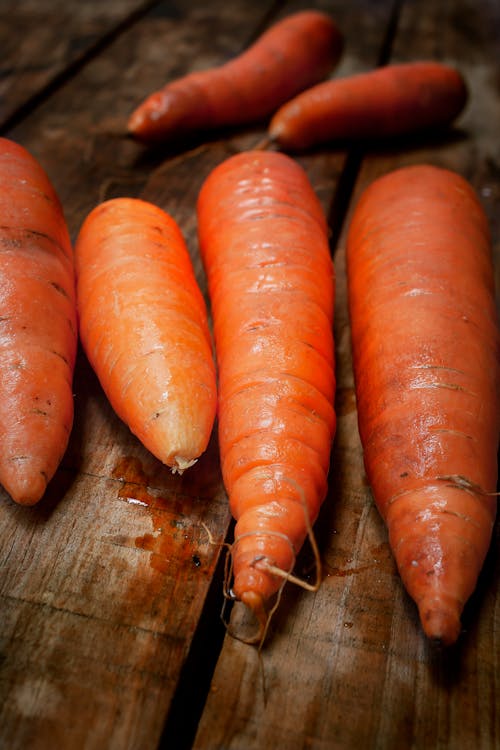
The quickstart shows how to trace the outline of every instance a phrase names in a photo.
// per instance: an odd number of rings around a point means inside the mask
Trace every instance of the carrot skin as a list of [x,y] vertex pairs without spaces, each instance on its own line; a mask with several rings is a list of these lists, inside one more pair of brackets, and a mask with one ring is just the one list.
[[262,120],[295,94],[325,78],[339,60],[343,45],[342,35],[334,21],[326,14],[310,10],[294,14],[277,23],[263,34],[254,44],[239,56],[218,67],[192,73],[170,82],[160,90],[147,97],[129,117],[128,133],[140,141],[151,143],[175,138],[191,131],[198,131],[222,126],[243,124]]
[[282,584],[282,579],[267,570],[269,564],[289,573],[326,494],[331,445],[335,431],[334,394],[335,388],[333,334],[334,272],[328,246],[326,222],[320,205],[301,166],[283,154],[252,150],[232,157],[221,164],[207,177],[198,198],[198,226],[200,247],[209,283],[219,377],[219,438],[222,472],[236,526],[233,550],[234,594],[260,616],[265,605]]
[[91,211],[82,225],[76,242],[77,296],[81,341],[88,357],[114,410],[151,453],[175,471],[181,472],[194,463],[207,447],[215,418],[216,402],[215,368],[205,302],[196,281],[189,253],[180,230],[174,220],[157,206],[138,199],[119,198],[102,203]]
[[299,151],[321,144],[343,139],[384,138],[403,135],[426,129],[445,127],[455,120],[465,107],[468,97],[466,83],[460,72],[452,67],[434,61],[419,61],[409,63],[388,65],[368,72],[322,82],[297,95],[286,103],[274,114],[269,127],[269,136],[284,149]]
[[72,385],[77,335],[74,266],[70,238],[60,202],[43,168],[25,148],[7,139],[0,138],[0,399],[1,407],[0,430],[0,481],[13,500],[22,505],[33,505],[41,499],[66,450],[73,421],[73,400]]
[[493,273],[488,221],[471,187],[460,175],[434,166],[420,165],[399,169],[374,181],[363,194],[356,207],[349,230],[347,248],[348,289],[359,426],[367,474],[377,506],[388,527],[390,543],[405,587],[418,605],[424,633],[446,645],[455,642],[459,635],[461,610],[474,589],[490,543],[497,502],[494,496],[497,479],[497,452],[500,431],[499,366],[500,341],[494,295]]

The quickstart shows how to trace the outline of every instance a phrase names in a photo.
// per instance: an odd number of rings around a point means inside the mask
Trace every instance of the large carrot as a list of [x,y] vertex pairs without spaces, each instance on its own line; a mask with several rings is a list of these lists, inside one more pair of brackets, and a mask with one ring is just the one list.
[[337,63],[342,51],[343,39],[337,26],[328,15],[313,10],[296,13],[275,24],[241,55],[220,66],[192,73],[170,82],[162,89],[148,96],[131,115],[128,124],[129,133],[137,139],[147,142],[159,141],[177,137],[189,131],[197,131],[222,126],[249,123],[263,119],[292,96],[323,79]]
[[76,346],[76,313],[72,248],[60,202],[43,168],[25,148],[9,140],[0,138],[0,482],[16,502],[30,506],[40,500],[66,449],[73,421],[73,404],[72,383]]
[[219,375],[219,431],[221,466],[233,516],[237,519],[232,556],[234,568],[233,594],[253,610],[264,628],[267,604],[292,566],[325,496],[332,438],[335,430],[334,397],[334,355],[332,325],[334,294],[334,273],[327,240],[327,227],[321,207],[303,169],[286,155],[253,150],[230,158],[215,168],[203,184],[197,205],[200,247],[209,281]]
[[497,453],[500,425],[499,380],[499,336],[495,303],[490,241],[486,217],[470,185],[459,175],[437,167],[422,165],[399,169],[376,180],[363,194],[352,217],[347,248],[349,301],[359,424],[367,474],[378,507],[388,526],[390,541],[404,584],[418,606],[424,630],[428,636],[449,645],[459,637],[461,611],[474,588],[490,542],[496,507]]
[[116,198],[101,204],[92,210],[82,225],[76,242],[77,296],[81,340],[87,355],[114,410],[151,453],[175,471],[181,472],[194,463],[207,446],[215,417],[216,401],[215,369],[205,303],[196,281],[188,250],[176,221],[158,207],[140,199]]
[[319,83],[287,102],[274,114],[269,127],[269,137],[284,149],[300,150],[324,143],[342,139],[376,138],[396,136],[431,128],[441,128],[450,124],[462,112],[467,100],[467,90],[463,75],[454,68],[434,61],[419,61],[410,63],[389,65],[371,71]]

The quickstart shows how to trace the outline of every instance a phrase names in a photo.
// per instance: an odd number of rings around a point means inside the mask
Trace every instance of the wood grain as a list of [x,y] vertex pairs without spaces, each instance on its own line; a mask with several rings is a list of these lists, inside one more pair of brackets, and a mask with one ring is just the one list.
[[77,4],[59,0],[3,0],[0,9],[0,44],[2,51],[2,64],[0,72],[0,128],[10,128],[15,120],[21,119],[50,89],[58,86],[91,56],[123,27],[132,22],[152,4],[151,0],[114,0],[104,3],[92,0]]

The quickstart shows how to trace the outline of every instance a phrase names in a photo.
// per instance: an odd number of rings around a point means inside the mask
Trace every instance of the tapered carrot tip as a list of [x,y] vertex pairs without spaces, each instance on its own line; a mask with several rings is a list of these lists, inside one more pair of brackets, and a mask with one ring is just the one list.
[[128,134],[141,137],[144,128],[147,132],[148,118],[155,119],[155,112],[154,107],[150,104],[148,99],[143,105],[135,110],[129,118],[127,125]]
[[167,464],[171,467],[173,473],[177,473],[181,474],[187,469],[194,465],[197,461],[197,459],[188,459],[181,456],[176,455],[171,463]]
[[460,619],[461,609],[456,599],[447,601],[440,598],[423,599],[419,604],[419,613],[422,626],[427,637],[432,640],[438,642],[444,646],[448,646],[454,644],[458,639],[461,629],[461,623]]
[[11,463],[9,466],[0,466],[0,482],[4,488],[15,502],[22,505],[30,506],[36,504],[42,497],[46,491],[48,480],[47,475],[42,468],[37,468],[33,471],[26,471],[26,467],[22,464],[18,466]]
[[244,591],[239,598],[242,603],[252,612],[258,622],[259,628],[257,634],[248,642],[259,642],[266,628],[268,617],[265,606],[263,597],[255,591]]

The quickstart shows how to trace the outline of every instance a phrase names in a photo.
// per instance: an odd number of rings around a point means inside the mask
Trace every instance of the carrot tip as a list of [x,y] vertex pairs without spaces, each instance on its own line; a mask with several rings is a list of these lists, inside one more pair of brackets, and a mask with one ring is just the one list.
[[262,643],[264,639],[269,619],[269,616],[266,610],[263,597],[255,591],[250,590],[242,592],[239,598],[240,600],[254,616],[258,624],[258,629],[257,633],[250,637],[241,639],[250,644]]
[[241,594],[240,598],[241,602],[245,604],[255,615],[259,621],[268,619],[267,617],[262,596],[254,591],[246,591]]
[[181,474],[188,468],[194,465],[197,461],[197,459],[186,459],[181,456],[175,456],[173,464],[171,465],[171,469],[173,474],[177,473]]
[[145,131],[147,139],[147,133],[148,121],[146,116],[142,109],[138,109],[132,113],[127,122],[127,132],[130,137],[140,140]]
[[460,612],[458,606],[447,606],[442,602],[435,600],[430,601],[426,600],[419,605],[419,612],[422,626],[427,637],[433,641],[439,643],[444,646],[449,646],[455,643],[458,639],[461,631]]
[[10,496],[17,504],[25,506],[31,506],[36,504],[43,496],[47,487],[47,481],[44,474],[40,471],[40,475],[28,473],[24,476],[12,476],[3,479],[2,484]]

